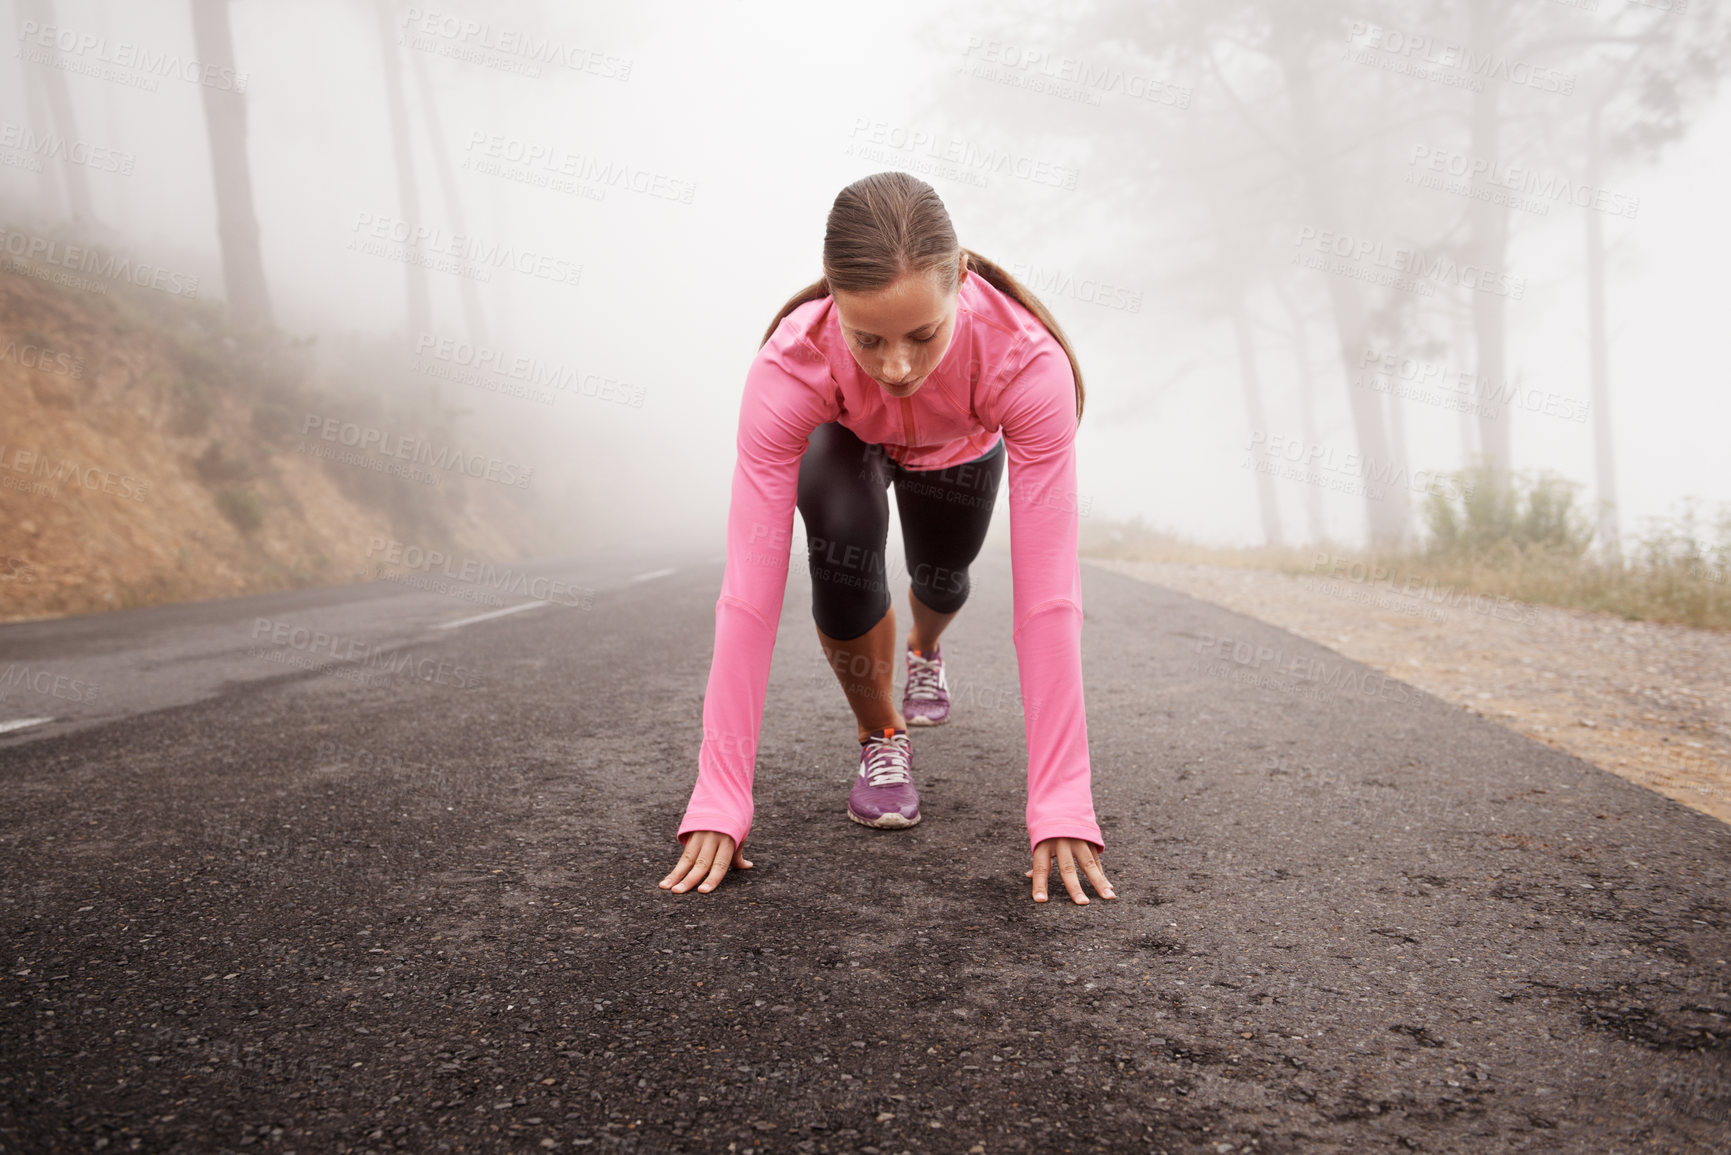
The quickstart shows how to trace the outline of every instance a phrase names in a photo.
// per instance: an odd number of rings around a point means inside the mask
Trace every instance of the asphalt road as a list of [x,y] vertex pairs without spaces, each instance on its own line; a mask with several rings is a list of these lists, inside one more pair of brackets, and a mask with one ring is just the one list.
[[[113,690],[82,715],[32,688],[3,705],[63,718],[0,738],[0,1151],[517,1151],[938,1152],[1725,1151],[1731,1136],[1731,829],[1268,626],[1086,565],[1084,659],[1095,790],[1117,902],[1028,899],[1024,763],[1006,555],[988,554],[944,647],[957,703],[951,724],[913,735],[923,824],[885,833],[846,821],[843,801],[858,756],[852,721],[818,648],[798,568],[789,583],[760,755],[751,870],[707,896],[659,891],[693,779],[721,565],[712,558],[611,558],[590,568],[590,607],[546,606],[441,630],[478,612],[448,596],[364,587],[0,628],[0,664],[102,676]],[[296,627],[363,643],[297,649]],[[321,659],[307,669],[256,654],[266,649]]]

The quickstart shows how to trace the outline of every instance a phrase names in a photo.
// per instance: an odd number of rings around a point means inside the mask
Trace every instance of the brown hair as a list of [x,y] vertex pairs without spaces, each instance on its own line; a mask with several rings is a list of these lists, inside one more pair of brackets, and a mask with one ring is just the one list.
[[760,344],[767,343],[783,319],[799,305],[830,295],[832,286],[844,292],[868,293],[887,287],[907,273],[936,274],[941,294],[955,291],[958,275],[958,254],[965,254],[969,269],[1031,312],[1061,345],[1070,363],[1075,381],[1077,420],[1082,416],[1084,398],[1083,379],[1076,357],[1060,326],[1035,295],[997,264],[959,245],[950,217],[933,187],[918,178],[897,170],[869,175],[845,187],[837,196],[828,217],[822,253],[824,275],[792,296],[769,325]]

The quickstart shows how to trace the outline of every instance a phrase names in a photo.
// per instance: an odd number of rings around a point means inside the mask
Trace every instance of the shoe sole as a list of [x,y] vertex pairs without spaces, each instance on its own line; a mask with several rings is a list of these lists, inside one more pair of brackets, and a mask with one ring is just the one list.
[[906,720],[909,727],[920,726],[930,726],[943,724],[948,721],[948,716],[940,720],[936,720],[921,716],[907,715]]
[[890,813],[882,816],[878,819],[869,821],[855,814],[850,807],[847,811],[847,816],[853,821],[859,824],[878,829],[901,829],[910,827],[917,824],[921,821],[922,814],[916,814],[911,820],[897,813]]

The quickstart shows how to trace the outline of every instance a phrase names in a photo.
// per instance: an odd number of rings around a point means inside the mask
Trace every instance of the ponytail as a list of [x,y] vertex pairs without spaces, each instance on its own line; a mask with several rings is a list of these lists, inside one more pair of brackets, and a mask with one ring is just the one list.
[[766,331],[760,343],[760,347],[768,341],[785,317],[798,307],[813,300],[819,299],[830,294],[826,278],[821,278],[796,293],[782,307]]
[[1055,318],[1036,296],[1000,266],[969,249],[963,248],[962,252],[967,256],[969,270],[982,277],[995,288],[1016,301],[1036,317],[1060,345],[1070,363],[1075,383],[1077,421],[1081,419],[1084,402],[1084,389],[1082,373],[1072,347]]

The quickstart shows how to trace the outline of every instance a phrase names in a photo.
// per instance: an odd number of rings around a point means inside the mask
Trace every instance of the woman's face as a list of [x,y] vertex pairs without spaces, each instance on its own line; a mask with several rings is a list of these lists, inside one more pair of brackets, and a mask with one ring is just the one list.
[[947,295],[939,294],[935,274],[907,274],[886,288],[869,293],[832,292],[844,338],[857,364],[892,397],[901,398],[913,395],[946,355],[953,334],[959,288],[967,273],[964,265],[955,290]]

